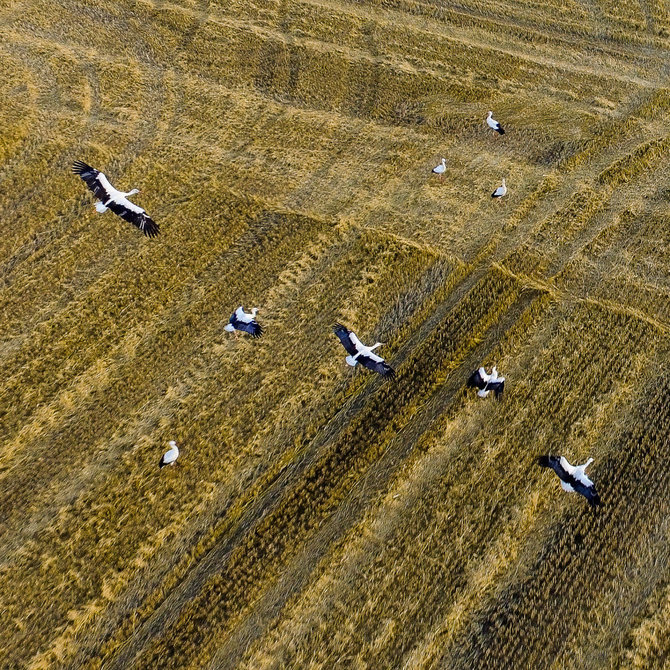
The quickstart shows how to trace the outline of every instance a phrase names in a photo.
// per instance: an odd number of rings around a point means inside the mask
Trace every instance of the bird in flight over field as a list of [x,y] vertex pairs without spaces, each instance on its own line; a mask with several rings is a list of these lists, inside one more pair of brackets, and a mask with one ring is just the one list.
[[501,198],[506,195],[507,191],[506,183],[504,177],[502,180],[502,186],[500,186],[494,190],[491,197],[494,198]]
[[175,465],[177,459],[179,455],[179,450],[177,446],[175,441],[170,441],[169,444],[170,448],[161,458],[159,462],[159,468],[163,469],[162,468],[167,465]]
[[246,313],[241,305],[231,316],[228,324],[224,325],[224,330],[235,333],[237,338],[237,330],[249,333],[253,338],[259,338],[263,333],[263,328],[256,320],[256,315],[259,308],[252,308],[250,313]]
[[333,332],[337,335],[348,354],[345,359],[348,365],[355,366],[359,363],[386,378],[394,379],[396,373],[392,367],[387,364],[383,358],[373,353],[374,349],[382,345],[384,343],[378,342],[369,347],[364,346],[354,333],[341,324],[337,323],[333,328]]
[[573,466],[563,456],[559,457],[549,455],[539,457],[538,462],[539,465],[553,469],[558,476],[560,480],[561,487],[567,492],[576,492],[584,496],[592,506],[596,506],[600,504],[600,499],[596,491],[594,483],[590,479],[585,473],[585,469],[593,462],[593,458],[589,458],[584,464],[577,466]]
[[447,159],[443,158],[441,160],[441,164],[437,165],[436,167],[432,169],[432,173],[439,175],[440,178],[442,178],[446,170],[446,160]]
[[105,175],[82,161],[75,161],[72,168],[74,173],[79,175],[89,188],[99,200],[95,204],[96,209],[99,213],[103,213],[109,209],[120,217],[136,226],[148,237],[156,237],[159,232],[159,226],[146,214],[145,210],[128,200],[129,196],[139,193],[139,189],[134,189],[129,192],[120,192],[112,186]]
[[506,132],[502,127],[499,122],[492,118],[493,112],[489,110],[486,122],[489,127],[497,132],[502,135]]
[[478,397],[485,398],[492,391],[494,392],[496,399],[500,399],[502,395],[504,388],[505,377],[499,376],[496,367],[494,366],[490,375],[486,371],[484,367],[481,367],[472,373],[467,383],[467,387],[475,387],[479,389],[477,393]]

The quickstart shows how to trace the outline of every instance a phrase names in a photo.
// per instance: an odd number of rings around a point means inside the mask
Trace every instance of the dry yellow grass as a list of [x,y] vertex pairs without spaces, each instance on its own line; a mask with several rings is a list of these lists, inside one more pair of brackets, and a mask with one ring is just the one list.
[[[0,2],[0,375],[0,667],[29,668],[663,668],[670,657],[669,596],[670,426],[670,225],[668,8],[659,0],[465,0],[455,3],[420,0],[18,1]],[[80,158],[105,171],[117,187],[142,189],[136,200],[161,224],[161,237],[150,241],[110,213],[100,216],[70,164]],[[399,377],[392,385],[346,365],[330,326],[337,320],[353,327],[364,340],[380,340]],[[534,464],[537,456],[550,451],[577,461],[595,457],[591,471],[605,505],[595,513]],[[469,372],[480,364],[496,365],[508,378],[504,402],[481,401],[464,387]],[[267,334],[259,341],[229,338],[222,327],[238,304],[258,306]],[[183,449],[178,467],[158,471],[157,463],[170,438]],[[508,130],[499,137],[483,124],[489,108]],[[510,191],[501,203],[489,197],[504,175]],[[443,155],[449,168],[442,181],[429,172]]]

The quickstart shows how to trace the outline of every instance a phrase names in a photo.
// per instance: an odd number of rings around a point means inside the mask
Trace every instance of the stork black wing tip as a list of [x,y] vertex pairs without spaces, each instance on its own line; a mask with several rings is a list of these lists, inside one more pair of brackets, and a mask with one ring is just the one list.
[[389,379],[387,380],[393,381],[396,379],[397,375],[396,371],[392,368],[392,367],[388,366],[387,367],[381,374],[384,379]]
[[157,224],[151,220],[145,222],[143,230],[145,236],[150,238],[154,238],[158,236],[160,232],[160,228],[158,224]]
[[603,506],[603,503],[598,494],[596,493],[594,496],[589,499],[589,503],[591,507],[595,509]]
[[76,174],[81,174],[87,171],[92,170],[91,166],[80,160],[75,160],[72,166],[72,171]]
[[545,455],[541,455],[537,460],[538,465],[542,466],[543,467],[551,467],[550,464],[549,456]]

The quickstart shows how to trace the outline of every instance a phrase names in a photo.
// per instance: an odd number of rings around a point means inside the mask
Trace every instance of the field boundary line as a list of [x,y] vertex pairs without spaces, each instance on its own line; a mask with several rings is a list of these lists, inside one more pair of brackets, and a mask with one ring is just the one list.
[[587,296],[576,296],[555,286],[551,281],[521,273],[516,273],[500,262],[495,262],[491,264],[504,274],[516,280],[523,286],[550,294],[555,301],[569,303],[587,303],[598,307],[606,311],[625,315],[635,318],[648,324],[664,335],[670,335],[670,324],[646,314],[640,310],[615,301]]

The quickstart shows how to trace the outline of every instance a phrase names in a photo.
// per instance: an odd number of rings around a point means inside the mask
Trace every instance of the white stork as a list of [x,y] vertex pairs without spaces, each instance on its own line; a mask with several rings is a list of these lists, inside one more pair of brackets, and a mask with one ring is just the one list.
[[441,179],[442,178],[446,170],[446,160],[447,159],[443,158],[441,160],[441,164],[437,165],[436,167],[432,169],[432,173],[439,175]]
[[572,466],[564,456],[558,457],[549,455],[539,457],[538,462],[539,465],[553,469],[560,479],[561,487],[567,492],[576,492],[584,496],[592,506],[596,506],[600,504],[600,499],[596,491],[594,483],[590,479],[585,473],[585,469],[593,462],[593,458],[589,458],[584,464],[577,466]]
[[494,190],[491,197],[494,198],[501,198],[506,195],[507,191],[506,183],[504,177],[502,180],[502,186],[500,186]]
[[120,192],[112,186],[105,175],[82,161],[77,160],[73,165],[73,172],[79,175],[89,188],[99,200],[95,204],[96,209],[99,213],[103,213],[109,209],[120,217],[136,226],[148,237],[156,237],[159,232],[159,226],[146,214],[145,210],[128,200],[129,196],[139,193],[139,189],[134,189],[129,192]]
[[499,122],[492,118],[493,112],[489,110],[486,122],[489,127],[497,132],[502,135],[506,132],[502,127]]
[[392,367],[387,364],[383,358],[373,353],[373,351],[384,343],[378,342],[369,347],[364,346],[356,335],[350,330],[338,323],[333,327],[333,331],[337,336],[348,353],[345,359],[348,365],[355,366],[359,363],[386,378],[393,379],[396,374]]
[[490,375],[486,372],[485,367],[481,367],[472,373],[467,382],[467,387],[475,387],[479,389],[477,395],[482,398],[486,398],[491,391],[494,392],[496,399],[500,400],[504,389],[505,377],[498,375],[496,366],[494,366]]
[[259,308],[252,308],[250,313],[246,313],[241,305],[231,316],[229,322],[223,329],[229,332],[234,332],[237,338],[237,330],[249,333],[253,338],[259,338],[263,333],[263,328],[256,320],[256,315]]
[[175,465],[178,457],[179,457],[179,449],[175,441],[169,441],[169,446],[171,447],[161,458],[159,462],[159,468],[163,469],[162,468],[167,465]]

